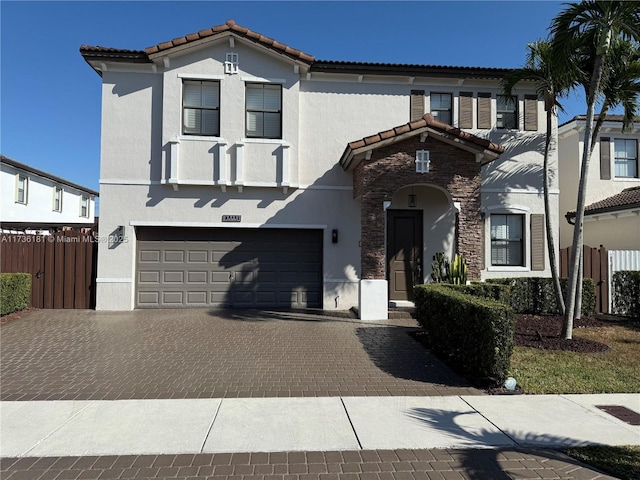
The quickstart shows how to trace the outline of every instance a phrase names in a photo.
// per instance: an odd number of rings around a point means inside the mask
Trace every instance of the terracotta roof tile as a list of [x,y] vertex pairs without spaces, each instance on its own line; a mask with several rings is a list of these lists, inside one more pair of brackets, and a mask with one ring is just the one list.
[[[617,194],[591,204],[585,208],[585,215],[591,215],[608,212],[624,210],[632,208],[640,208],[640,186],[628,188]],[[575,217],[575,210],[567,213],[567,217]]]
[[425,114],[422,118],[364,138],[356,141],[350,142],[347,147],[347,151],[343,155],[343,159],[348,154],[348,150],[356,150],[407,133],[427,127],[442,133],[454,136],[477,146],[481,149],[488,150],[499,155],[505,151],[504,147],[444,123],[438,121],[430,114]]

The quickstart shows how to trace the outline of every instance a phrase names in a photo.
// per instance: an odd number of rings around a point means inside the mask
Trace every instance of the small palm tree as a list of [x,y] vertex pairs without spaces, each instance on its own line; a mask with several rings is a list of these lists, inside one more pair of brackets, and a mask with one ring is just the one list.
[[543,163],[543,190],[547,245],[552,277],[557,304],[564,315],[565,306],[559,279],[556,261],[555,243],[551,221],[549,190],[549,160],[553,130],[553,119],[558,109],[564,111],[558,100],[570,90],[574,83],[573,76],[568,69],[556,69],[553,63],[553,55],[551,42],[544,40],[540,40],[528,45],[529,51],[524,67],[514,71],[503,79],[502,85],[505,95],[511,95],[519,82],[526,81],[536,81],[538,98],[544,100],[546,115],[546,133]]
[[593,51],[591,68],[583,73],[589,77],[586,93],[587,106],[584,144],[590,148],[583,148],[573,241],[573,248],[569,270],[567,301],[563,329],[563,336],[568,339],[572,338],[573,323],[578,285],[582,280],[578,278],[583,239],[583,227],[586,198],[586,187],[591,151],[595,105],[597,100],[603,91],[603,76],[606,61],[609,56],[613,39],[637,44],[640,39],[640,1],[612,1],[586,0],[579,3],[571,3],[553,19],[550,29],[552,39],[553,65],[564,71],[566,66],[574,66],[577,62],[576,52]]

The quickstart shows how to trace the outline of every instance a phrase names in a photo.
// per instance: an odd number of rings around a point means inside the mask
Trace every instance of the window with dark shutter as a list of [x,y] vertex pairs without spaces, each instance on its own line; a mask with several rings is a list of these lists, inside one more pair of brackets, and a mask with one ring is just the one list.
[[478,112],[477,127],[483,129],[490,129],[492,124],[491,119],[491,93],[478,93],[477,108]]
[[410,121],[414,121],[423,118],[424,114],[424,104],[425,90],[412,90],[410,100]]
[[611,169],[610,146],[610,138],[606,137],[600,137],[600,178],[604,180],[611,180]]
[[473,128],[472,107],[473,109],[473,96],[472,92],[460,92],[459,97],[459,128],[467,129]]
[[545,218],[544,214],[531,214],[531,271],[543,271],[545,268]]
[[525,130],[530,131],[534,131],[538,130],[538,99],[536,95],[525,95],[524,99],[525,119],[524,117],[525,126]]

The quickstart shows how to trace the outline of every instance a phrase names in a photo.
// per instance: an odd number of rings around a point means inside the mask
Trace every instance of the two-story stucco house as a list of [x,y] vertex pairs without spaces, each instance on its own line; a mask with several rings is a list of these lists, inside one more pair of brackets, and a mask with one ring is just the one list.
[[[502,97],[500,82],[509,69],[323,61],[229,21],[223,24],[138,51],[84,46],[79,51],[102,79],[101,236],[124,231],[125,241],[115,245],[99,245],[97,308],[126,310],[135,308],[228,306],[345,309],[358,306],[361,319],[386,319],[388,302],[412,299],[412,285],[429,281],[435,253],[462,253],[468,262],[470,279],[511,276],[550,275],[545,243],[541,172],[545,122],[542,102],[537,100],[534,83],[520,84],[515,98]],[[557,185],[553,185],[553,223],[557,225]]]
[[49,233],[66,227],[75,228],[93,228],[95,224],[95,203],[98,192],[4,156],[0,154],[0,224],[3,233]]
[[[604,121],[593,151],[588,173],[584,229],[584,244],[593,247],[603,246],[610,250],[640,250],[640,179],[638,159],[638,142],[640,138],[640,122],[636,122],[622,132],[622,115],[608,115]],[[560,247],[572,246],[573,232],[573,222],[575,214],[584,141],[585,116],[577,116],[559,127],[559,160],[560,214],[566,216],[569,221],[561,220],[560,225]]]

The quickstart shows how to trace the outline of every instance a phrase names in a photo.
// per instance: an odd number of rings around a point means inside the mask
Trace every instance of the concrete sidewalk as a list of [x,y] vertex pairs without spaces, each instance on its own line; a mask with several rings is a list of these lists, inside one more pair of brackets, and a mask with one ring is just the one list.
[[0,403],[0,457],[56,457],[75,456],[189,454],[233,452],[347,451],[401,449],[447,449],[574,446],[587,444],[640,445],[640,426],[633,426],[597,408],[601,405],[618,405],[640,413],[640,394],[613,394],[609,395],[549,395],[406,397],[350,397],[217,399],[78,401],[9,401]]

